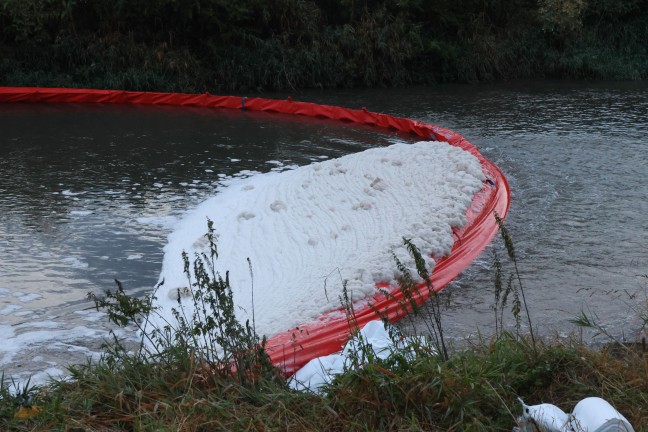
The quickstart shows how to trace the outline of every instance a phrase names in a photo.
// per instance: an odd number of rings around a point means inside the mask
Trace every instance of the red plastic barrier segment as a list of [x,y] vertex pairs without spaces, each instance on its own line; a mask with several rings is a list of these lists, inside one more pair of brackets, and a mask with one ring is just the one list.
[[363,110],[355,110],[339,107],[300,102],[230,96],[219,96],[208,94],[200,95],[173,93],[133,92],[124,91],[25,87],[18,88],[12,87],[0,87],[0,102],[96,103],[163,105],[188,106],[239,109],[301,115],[312,117],[317,117],[389,128],[415,134],[426,139],[432,136],[432,126],[411,120]]
[[[474,195],[471,205],[466,214],[467,223],[455,231],[456,239],[450,254],[438,260],[431,277],[431,290],[423,283],[414,294],[414,300],[419,304],[424,303],[433,293],[441,290],[476,258],[488,244],[498,229],[493,213],[497,212],[503,219],[506,215],[510,204],[510,189],[505,176],[495,165],[480,154],[477,148],[460,135],[440,127],[408,119],[367,111],[302,102],[228,96],[123,91],[51,88],[24,88],[0,87],[0,102],[99,103],[189,106],[263,111],[323,118],[387,128],[413,134],[423,138],[447,142],[471,153],[479,159],[487,181],[481,191]],[[286,374],[291,374],[315,357],[326,355],[339,351],[349,337],[349,325],[343,311],[339,310],[327,313],[313,321],[273,336],[267,341],[267,348],[273,362],[283,368]],[[404,297],[397,287],[380,286],[389,291],[392,299],[377,293],[370,301],[373,307],[386,314],[393,323],[406,314],[399,302]],[[357,325],[362,327],[369,321],[379,318],[366,301],[354,305]]]

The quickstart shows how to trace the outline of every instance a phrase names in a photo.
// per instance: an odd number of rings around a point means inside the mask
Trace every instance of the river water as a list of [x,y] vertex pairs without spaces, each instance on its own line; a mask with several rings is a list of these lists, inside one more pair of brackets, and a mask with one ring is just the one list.
[[[0,336],[0,368],[13,377],[63,373],[65,364],[96,354],[109,328],[104,318],[93,311],[85,294],[113,287],[117,277],[129,292],[140,295],[149,292],[159,276],[163,248],[172,225],[186,211],[217,192],[225,178],[288,168],[413,138],[386,131],[272,114],[189,108],[82,105],[0,105]],[[293,93],[295,99],[376,111],[442,125],[463,134],[506,173],[514,195],[507,224],[513,236],[532,322],[542,334],[570,334],[575,328],[569,321],[583,310],[596,315],[614,336],[634,339],[639,328],[636,311],[645,306],[648,268],[648,159],[648,85],[639,83],[516,82],[492,85]],[[497,240],[447,291],[450,300],[442,315],[447,335],[453,339],[494,332],[492,251],[505,255]]]

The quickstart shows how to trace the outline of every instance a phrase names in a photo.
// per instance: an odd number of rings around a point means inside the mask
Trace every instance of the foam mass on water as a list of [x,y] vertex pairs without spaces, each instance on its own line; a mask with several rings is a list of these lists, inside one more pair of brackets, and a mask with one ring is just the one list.
[[[478,159],[467,152],[443,142],[424,141],[411,144],[399,143],[308,165],[287,171],[253,175],[247,178],[230,179],[219,193],[186,214],[168,237],[159,281],[165,280],[152,305],[159,307],[160,317],[153,317],[151,324],[162,326],[174,322],[172,308],[178,308],[178,298],[189,285],[181,256],[185,250],[191,259],[196,252],[209,252],[206,236],[208,218],[213,221],[219,254],[215,268],[223,277],[228,270],[239,319],[252,319],[252,293],[254,289],[254,311],[257,333],[271,336],[339,308],[343,282],[354,301],[367,300],[376,293],[376,282],[395,282],[396,270],[392,252],[408,267],[414,269],[414,263],[402,244],[402,237],[410,238],[426,257],[440,257],[449,253],[454,241],[452,229],[465,224],[465,213],[475,193],[481,189],[484,177]],[[192,300],[181,295],[181,304],[187,316],[191,316]],[[428,258],[429,271],[434,267],[434,259]]]

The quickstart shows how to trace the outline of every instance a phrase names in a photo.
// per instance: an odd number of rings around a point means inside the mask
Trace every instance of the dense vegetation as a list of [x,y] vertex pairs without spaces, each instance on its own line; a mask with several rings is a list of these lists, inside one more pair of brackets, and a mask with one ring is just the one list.
[[0,0],[0,85],[80,86],[84,87],[195,92],[253,91],[294,88],[376,86],[541,77],[627,79],[647,79],[648,71],[648,0],[229,0]]

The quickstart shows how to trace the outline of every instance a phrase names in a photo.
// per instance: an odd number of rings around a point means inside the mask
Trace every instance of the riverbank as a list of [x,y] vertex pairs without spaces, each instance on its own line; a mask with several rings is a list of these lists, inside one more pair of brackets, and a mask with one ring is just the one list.
[[243,4],[231,0],[215,3],[203,0],[185,1],[156,0],[143,9],[138,3],[122,2],[117,8],[104,2],[52,2],[4,0],[0,13],[0,84],[10,86],[45,86],[201,93],[248,92],[313,88],[377,87],[446,82],[471,82],[525,78],[558,78],[640,80],[648,78],[648,50],[644,42],[648,37],[648,1],[518,0],[503,5],[498,1],[450,3],[442,2],[395,2],[387,0],[356,2],[333,0],[268,2],[260,0]]

